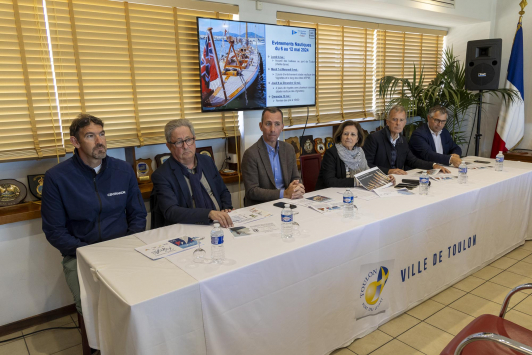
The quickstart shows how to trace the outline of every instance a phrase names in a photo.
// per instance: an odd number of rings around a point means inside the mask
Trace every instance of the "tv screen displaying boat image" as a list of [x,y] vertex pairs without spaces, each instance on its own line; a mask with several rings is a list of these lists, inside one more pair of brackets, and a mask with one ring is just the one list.
[[285,107],[314,106],[316,101],[316,29],[274,25],[205,18],[197,18],[200,77],[202,112],[248,110],[261,109],[272,106]]

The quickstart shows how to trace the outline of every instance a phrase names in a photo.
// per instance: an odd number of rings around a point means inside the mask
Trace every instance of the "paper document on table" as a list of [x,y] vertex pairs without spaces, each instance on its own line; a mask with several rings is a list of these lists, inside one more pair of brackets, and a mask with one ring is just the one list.
[[241,224],[245,224],[253,222],[267,217],[272,216],[272,214],[268,212],[254,207],[240,209],[229,212],[229,215],[234,225]]
[[480,170],[492,168],[495,166],[491,165],[488,165],[476,164],[472,164],[467,166],[468,170]]
[[374,192],[380,196],[378,197],[392,197],[408,195],[414,195],[414,193],[410,192],[407,188],[403,188],[397,189],[393,187],[389,187],[387,188],[383,188],[375,189]]
[[294,203],[301,207],[307,207],[311,209],[320,213],[325,213],[335,211],[341,209],[342,201],[334,201],[332,198],[321,195],[316,195],[299,200],[293,200],[293,204]]
[[328,203],[317,203],[310,206],[308,207],[322,214],[341,210],[343,203],[341,202],[330,202]]
[[300,199],[292,200],[291,201],[292,204],[295,204],[302,207],[309,207],[309,208],[314,205],[319,204],[330,201],[332,201],[332,199],[328,197],[320,195],[316,195],[314,196]]
[[373,169],[366,170],[355,175],[355,177],[360,183],[363,187],[370,191],[378,188],[391,186],[393,184],[390,178],[385,174],[377,167],[371,168]]
[[178,253],[191,248],[197,245],[197,242],[190,238],[186,236],[182,238],[174,238],[169,240],[156,242],[140,247],[134,249],[149,258],[153,260],[157,260],[173,254]]
[[360,199],[367,201],[368,201],[375,199],[380,197],[375,193],[371,191],[366,190],[365,188],[357,187],[352,190],[352,192],[355,198]]
[[[427,170],[427,174],[430,176],[432,176],[437,174],[439,174],[437,173],[441,171],[441,169],[430,169],[432,170]],[[423,171],[422,169],[421,171],[417,171],[417,174],[421,174]]]
[[254,235],[265,234],[276,233],[280,232],[280,228],[274,223],[266,223],[262,224],[259,224],[246,226],[242,226],[230,228],[230,230],[234,237],[252,236]]
[[449,181],[455,179],[459,178],[458,177],[454,175],[448,174],[443,174],[445,175],[430,176],[430,179],[437,181]]

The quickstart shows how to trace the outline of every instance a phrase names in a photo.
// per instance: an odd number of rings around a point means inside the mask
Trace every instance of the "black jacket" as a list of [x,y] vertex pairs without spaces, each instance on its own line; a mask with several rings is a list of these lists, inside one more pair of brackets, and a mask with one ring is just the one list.
[[[153,203],[155,208],[151,211],[158,214],[157,222],[155,227],[166,226],[178,223],[191,224],[208,224],[211,222],[208,216],[211,210],[204,208],[193,208],[193,202],[190,190],[183,174],[176,160],[172,156],[152,174],[152,179],[154,187],[151,194],[154,199]],[[208,182],[213,194],[216,199],[221,210],[228,209],[232,209],[231,195],[217,169],[213,159],[205,155],[196,153],[196,157],[198,164],[202,164],[203,173]],[[159,217],[163,217],[162,221]]]
[[[366,158],[368,164],[371,168],[376,166],[386,174],[392,168],[391,163],[391,154],[393,147],[390,141],[390,132],[388,127],[385,128],[370,134],[367,138],[363,148]],[[429,170],[433,168],[433,163],[416,158],[414,154],[410,150],[406,141],[401,134],[396,143],[397,156],[395,164],[396,168],[406,170],[410,168],[415,168]]]
[[134,171],[128,163],[108,156],[103,159],[100,172],[96,175],[95,170],[85,164],[76,152],[73,157],[55,166],[47,171],[44,180],[42,203],[41,207],[42,227],[48,241],[61,252],[62,256],[76,256],[76,248],[145,231],[147,214]]
[[462,151],[460,147],[453,141],[451,135],[448,130],[444,128],[440,133],[443,151],[443,154],[437,153],[433,137],[427,123],[425,123],[413,132],[409,142],[409,146],[413,154],[420,159],[422,159],[435,162],[441,165],[449,165],[451,154],[456,154],[461,155]]
[[346,178],[346,168],[344,163],[339,156],[336,146],[333,146],[325,152],[321,165],[321,167],[315,189],[317,190],[332,187],[355,187],[355,178]]

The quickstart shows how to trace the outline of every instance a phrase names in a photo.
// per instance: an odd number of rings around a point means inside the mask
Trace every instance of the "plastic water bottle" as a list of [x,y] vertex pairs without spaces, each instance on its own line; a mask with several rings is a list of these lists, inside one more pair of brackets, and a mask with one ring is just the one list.
[[496,156],[495,171],[503,171],[503,168],[504,156],[502,152],[503,151],[499,151],[499,152]]
[[220,229],[220,224],[215,221],[214,226],[211,232],[211,257],[213,263],[221,264],[225,260],[224,241],[224,234],[221,228]]
[[289,204],[285,204],[283,209],[281,212],[281,237],[284,239],[288,239],[292,237],[293,233],[293,214],[292,209],[291,209]]
[[423,170],[419,180],[420,184],[419,185],[419,194],[422,195],[428,195],[429,191],[429,177],[426,170]]
[[353,207],[354,201],[354,197],[352,193],[348,188],[343,194],[343,217],[347,219],[355,217],[354,216],[354,205]]
[[467,165],[462,161],[458,169],[458,183],[461,184],[466,184],[468,179],[467,173],[468,171]]

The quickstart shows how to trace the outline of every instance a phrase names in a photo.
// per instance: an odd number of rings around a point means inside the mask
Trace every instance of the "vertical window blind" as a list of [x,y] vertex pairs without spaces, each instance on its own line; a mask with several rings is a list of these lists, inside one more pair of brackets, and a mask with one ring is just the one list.
[[[316,89],[316,107],[309,109],[309,123],[317,123],[374,117],[376,113],[382,112],[385,106],[385,100],[377,98],[377,80],[384,76],[390,75],[412,79],[415,64],[417,72],[423,67],[425,76],[424,85],[433,79],[441,66],[444,31],[328,18],[281,12],[277,12],[278,24],[283,25],[317,28]],[[288,109],[284,124],[293,125],[305,123],[307,116],[307,108]]]
[[62,146],[60,125],[57,110],[53,78],[48,48],[45,20],[43,12],[42,1],[36,0],[0,0],[0,125],[1,129],[0,142],[0,161],[40,158],[64,153]]
[[[68,128],[72,120],[80,112],[86,112],[101,118],[104,122],[109,148],[164,143],[164,126],[170,119],[187,118],[192,121],[196,129],[198,139],[225,137],[239,132],[236,114],[201,113],[196,21],[196,16],[232,19],[232,14],[238,12],[237,5],[213,4],[209,7],[211,11],[195,10],[102,0],[47,0],[47,6],[58,93],[62,116],[65,148],[71,151]],[[176,3],[189,7],[201,3],[193,1],[181,1]]]

